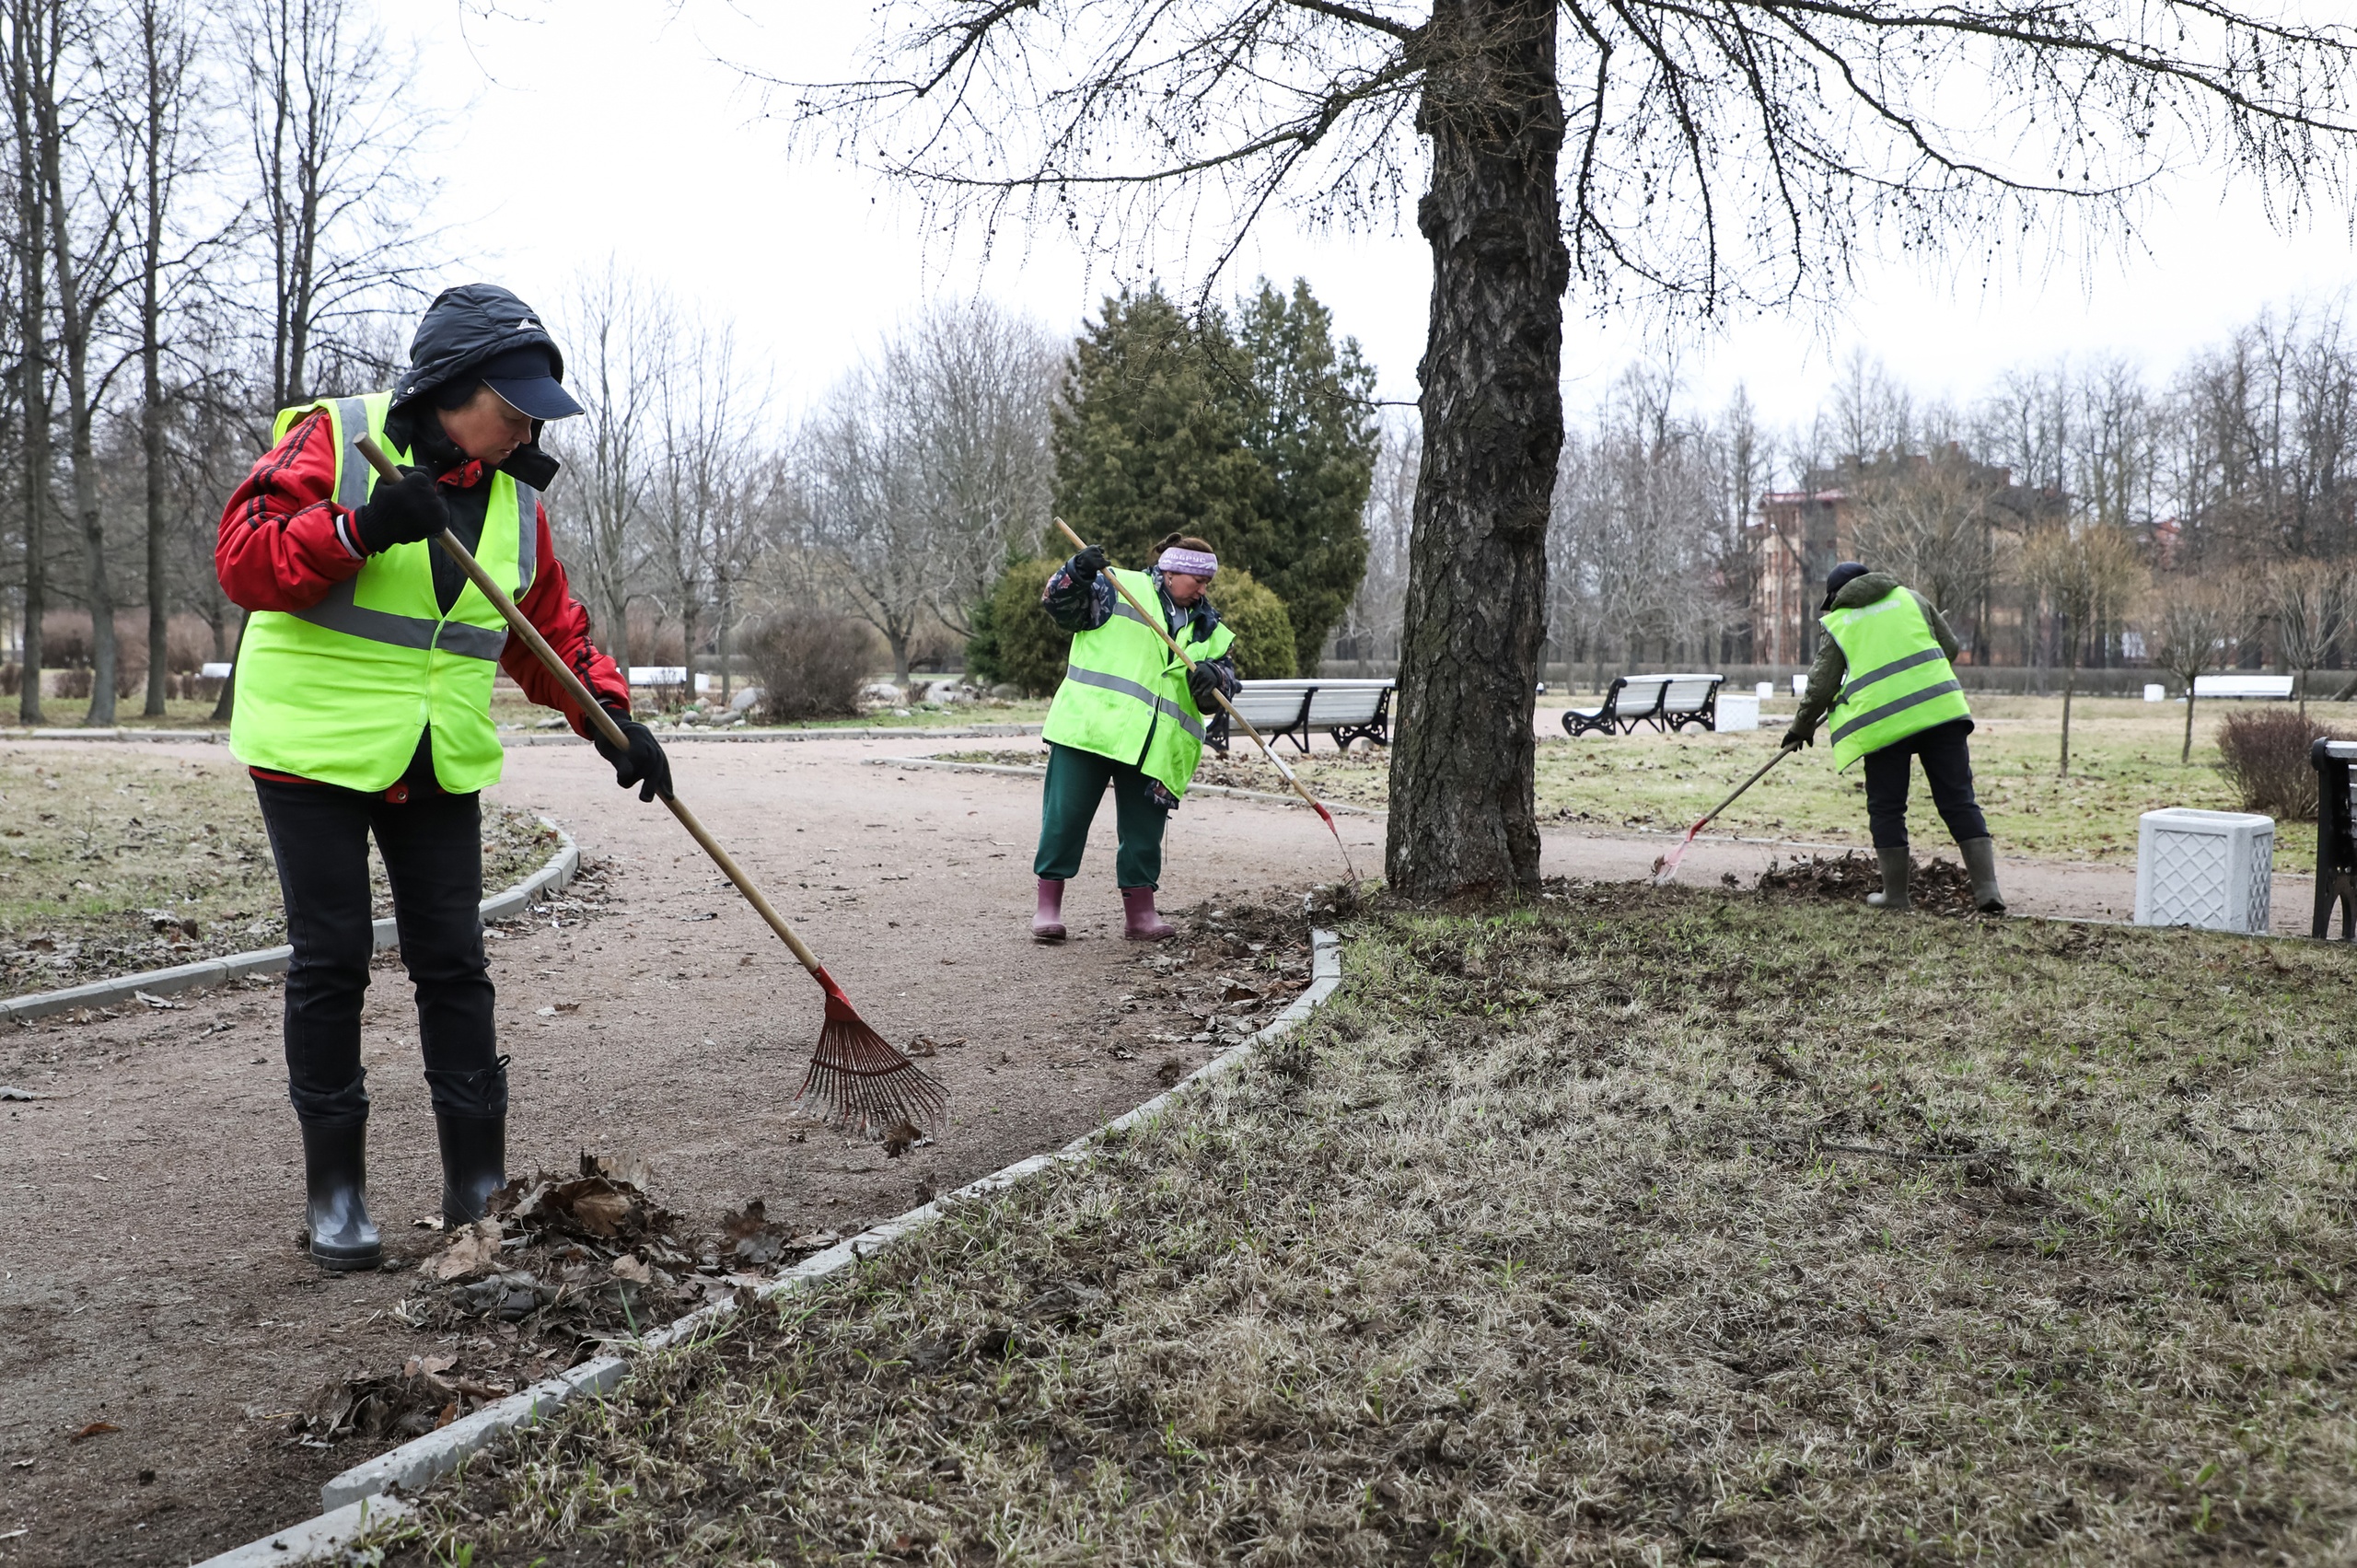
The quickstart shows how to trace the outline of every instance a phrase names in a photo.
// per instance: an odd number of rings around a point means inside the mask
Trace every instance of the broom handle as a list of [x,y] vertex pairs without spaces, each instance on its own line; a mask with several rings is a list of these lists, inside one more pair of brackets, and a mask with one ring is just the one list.
[[[1302,784],[1290,768],[1273,753],[1265,738],[1232,707],[1225,694],[1215,691],[1212,694],[1234,725],[1240,726],[1259,747],[1263,755],[1304,800],[1322,814],[1325,810]],[[1165,627],[1159,615],[1146,607],[1119,576],[1112,576],[1112,585],[1190,671],[1196,664]],[[1060,517],[1053,519],[1055,525],[1078,551],[1089,548]]]
[[[626,752],[631,743],[618,723],[560,657],[501,586],[485,570],[453,532],[445,528],[435,540],[502,616],[513,634],[521,639],[575,702],[587,720],[610,746]],[[721,846],[683,802],[668,794],[661,797],[679,821],[814,978],[824,974],[817,958],[786,923],[728,852]],[[398,483],[402,474],[371,436],[364,433],[353,444],[382,480]]]

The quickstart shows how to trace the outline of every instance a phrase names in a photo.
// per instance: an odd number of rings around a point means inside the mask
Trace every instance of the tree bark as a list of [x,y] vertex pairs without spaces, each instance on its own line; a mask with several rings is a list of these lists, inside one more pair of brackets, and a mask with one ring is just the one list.
[[161,278],[169,176],[167,169],[168,145],[179,80],[176,71],[168,84],[163,22],[154,0],[148,0],[140,16],[145,102],[142,148],[145,203],[141,260],[142,437],[145,524],[145,591],[147,601],[147,671],[143,714],[153,718],[165,715],[168,673],[168,598],[166,557],[165,414],[161,379]]
[[1387,875],[1391,890],[1416,901],[1492,895],[1538,885],[1539,845],[1534,798],[1536,660],[1544,627],[1546,526],[1563,435],[1561,390],[1562,300],[1571,271],[1558,211],[1557,168],[1563,133],[1557,76],[1555,0],[1439,0],[1428,29],[1432,52],[1417,127],[1432,143],[1432,181],[1417,214],[1435,265],[1426,353],[1420,368],[1423,448],[1414,510],[1399,679],[1399,721],[1391,762]]
[[38,155],[43,122],[38,101],[53,94],[55,14],[52,6],[29,0],[17,0],[10,6],[9,90],[17,158],[16,235],[22,274],[19,295],[19,370],[25,429],[22,454],[25,552],[23,665],[19,699],[19,721],[29,726],[41,724],[42,621],[46,611],[46,518],[53,458],[47,331],[46,189]]

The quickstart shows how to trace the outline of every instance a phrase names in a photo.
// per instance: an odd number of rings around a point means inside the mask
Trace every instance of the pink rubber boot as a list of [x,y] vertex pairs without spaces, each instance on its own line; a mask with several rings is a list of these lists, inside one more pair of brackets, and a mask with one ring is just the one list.
[[1061,905],[1064,884],[1063,880],[1042,877],[1038,879],[1036,910],[1031,930],[1036,942],[1051,944],[1065,941],[1066,930],[1062,921]]
[[1155,889],[1151,888],[1133,888],[1121,889],[1125,912],[1125,939],[1132,941],[1158,941],[1177,935],[1175,928],[1161,919],[1155,908]]

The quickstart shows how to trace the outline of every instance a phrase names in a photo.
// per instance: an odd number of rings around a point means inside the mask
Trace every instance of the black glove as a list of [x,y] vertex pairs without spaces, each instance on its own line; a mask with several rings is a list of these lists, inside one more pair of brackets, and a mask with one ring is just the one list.
[[448,517],[438,482],[423,469],[410,468],[397,483],[378,482],[369,499],[354,515],[362,547],[373,555],[398,545],[429,539],[447,527]]
[[640,800],[650,801],[658,794],[668,799],[674,792],[668,757],[646,726],[630,718],[626,711],[609,706],[606,711],[612,715],[629,743],[627,751],[616,749],[598,729],[592,729],[592,738],[598,750],[616,770],[618,784],[626,789],[634,784],[640,785]]
[[1796,750],[1806,746],[1813,746],[1815,730],[1814,725],[1805,729],[1796,723],[1786,731],[1782,742],[1782,748],[1787,750]]
[[1108,567],[1108,558],[1104,550],[1099,546],[1091,545],[1074,555],[1068,565],[1076,582],[1090,582]]
[[1199,712],[1208,714],[1216,711],[1215,694],[1225,695],[1225,685],[1216,670],[1207,663],[1198,663],[1190,668],[1187,679],[1189,687]]

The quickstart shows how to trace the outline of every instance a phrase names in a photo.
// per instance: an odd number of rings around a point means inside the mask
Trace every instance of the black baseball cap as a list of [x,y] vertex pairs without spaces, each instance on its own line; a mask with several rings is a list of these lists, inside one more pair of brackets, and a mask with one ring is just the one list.
[[1830,612],[1834,606],[1834,599],[1843,587],[1857,578],[1868,575],[1870,569],[1861,563],[1852,561],[1841,563],[1833,567],[1829,575],[1825,598],[1821,609],[1821,613]]
[[540,344],[524,344],[495,354],[471,368],[471,375],[520,412],[535,420],[549,421],[577,415],[585,411],[563,389],[559,378],[559,363],[552,350]]

